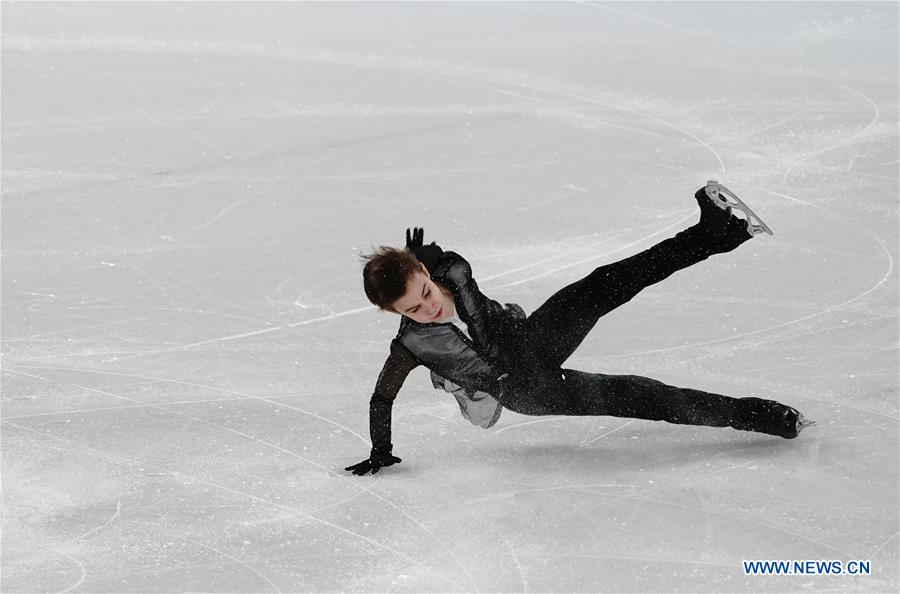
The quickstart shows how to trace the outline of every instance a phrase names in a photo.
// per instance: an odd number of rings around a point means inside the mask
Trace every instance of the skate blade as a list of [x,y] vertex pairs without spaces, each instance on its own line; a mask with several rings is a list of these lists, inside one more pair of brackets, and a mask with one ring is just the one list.
[[811,419],[806,418],[803,413],[799,413],[799,417],[796,426],[796,431],[798,436],[806,427],[811,427],[817,425],[817,422]]
[[709,180],[706,187],[706,192],[716,205],[723,209],[731,207],[744,213],[747,219],[748,232],[753,236],[765,233],[772,235],[774,234],[770,227],[738,197],[726,187],[714,180]]

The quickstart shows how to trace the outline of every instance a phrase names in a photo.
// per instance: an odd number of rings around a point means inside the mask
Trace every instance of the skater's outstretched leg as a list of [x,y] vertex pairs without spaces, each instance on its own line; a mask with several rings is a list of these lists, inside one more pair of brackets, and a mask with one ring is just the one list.
[[583,278],[558,291],[528,317],[523,326],[522,339],[524,345],[539,345],[539,350],[534,353],[551,367],[559,367],[581,343],[602,316],[630,300],[643,289],[666,278],[675,272],[706,259],[711,255],[731,251],[752,237],[747,228],[746,222],[717,206],[702,187],[695,195],[701,210],[701,219],[697,224],[646,250],[621,261],[599,267]]
[[718,394],[668,385],[653,379],[634,375],[608,375],[569,369],[545,370],[531,376],[528,384],[515,386],[514,397],[505,398],[504,406],[522,414],[590,416],[601,415],[661,421],[678,424],[725,427],[768,434],[790,439],[796,437],[799,431],[810,424],[795,408],[775,401],[756,398],[734,398]]

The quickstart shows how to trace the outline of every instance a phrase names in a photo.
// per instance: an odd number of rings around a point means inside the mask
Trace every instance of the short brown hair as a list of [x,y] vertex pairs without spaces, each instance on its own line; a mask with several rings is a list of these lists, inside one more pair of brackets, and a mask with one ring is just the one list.
[[414,273],[419,270],[420,262],[412,252],[407,248],[400,249],[386,246],[379,246],[373,253],[359,255],[366,261],[363,271],[364,290],[368,299],[382,311],[394,311],[393,304],[405,294],[407,282]]

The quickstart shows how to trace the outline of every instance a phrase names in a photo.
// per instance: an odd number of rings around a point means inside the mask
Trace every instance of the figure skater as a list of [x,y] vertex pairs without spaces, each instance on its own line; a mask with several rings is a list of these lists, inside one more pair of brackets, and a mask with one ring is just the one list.
[[[701,214],[699,222],[646,250],[618,262],[600,266],[585,277],[559,290],[529,316],[517,304],[500,304],[481,293],[468,262],[458,254],[424,242],[423,229],[406,230],[406,248],[400,249],[382,246],[367,256],[363,272],[365,294],[381,310],[401,314],[400,326],[375,387],[369,407],[372,448],[368,459],[345,469],[361,476],[402,461],[392,454],[391,432],[392,404],[407,375],[420,364],[430,369],[433,386],[454,393],[464,418],[487,429],[496,423],[504,407],[524,415],[606,415],[753,431],[792,439],[811,423],[797,409],[775,401],[751,397],[738,398],[668,385],[642,376],[590,373],[561,367],[601,317],[634,297],[643,289],[715,254],[730,252],[757,234],[773,232],[737,196],[715,181],[695,193]],[[735,215],[732,208],[743,213],[745,218]]]

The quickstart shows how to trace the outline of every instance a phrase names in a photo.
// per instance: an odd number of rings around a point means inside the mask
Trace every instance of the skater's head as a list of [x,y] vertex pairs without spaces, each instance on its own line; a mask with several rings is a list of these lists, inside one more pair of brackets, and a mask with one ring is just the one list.
[[426,267],[407,248],[399,249],[385,246],[381,246],[372,253],[361,255],[366,262],[363,271],[364,290],[368,299],[381,310],[401,314],[421,323],[434,322],[452,316],[454,309],[452,296],[449,291],[432,280]]

